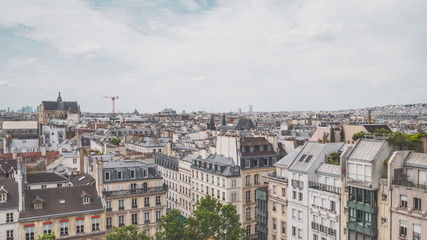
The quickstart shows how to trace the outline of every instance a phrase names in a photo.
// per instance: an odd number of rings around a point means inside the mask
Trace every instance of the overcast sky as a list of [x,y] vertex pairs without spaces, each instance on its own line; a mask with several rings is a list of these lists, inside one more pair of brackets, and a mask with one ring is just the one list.
[[82,111],[101,112],[111,111],[111,100],[100,98],[104,96],[120,96],[116,107],[123,112],[133,111],[136,107],[140,112],[155,112],[170,106],[178,111],[206,110],[210,112],[235,111],[240,107],[245,112],[252,103],[254,111],[327,110],[405,103],[427,102],[427,1],[377,0],[373,1],[299,0],[226,0],[222,1],[194,0],[175,1],[165,0],[108,1],[52,0],[0,0],[0,110],[9,107],[16,109],[25,105],[36,106],[43,100],[55,100],[59,90],[64,100],[78,101]]

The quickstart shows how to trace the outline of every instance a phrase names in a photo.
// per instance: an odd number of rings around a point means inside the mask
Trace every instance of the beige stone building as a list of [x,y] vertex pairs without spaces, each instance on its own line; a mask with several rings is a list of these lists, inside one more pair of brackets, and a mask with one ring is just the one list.
[[80,106],[74,101],[62,101],[62,98],[59,92],[57,101],[43,101],[40,105],[38,120],[38,124],[46,124],[52,119],[68,119],[71,124],[79,122],[80,116]]
[[98,196],[95,185],[83,185],[79,186],[75,186],[56,188],[29,190],[25,191],[24,200],[25,204],[19,214],[19,239],[32,240],[36,239],[46,233],[55,233],[57,239],[101,240],[105,239],[105,211],[100,197]]
[[146,164],[138,161],[118,159],[120,160],[108,161],[94,160],[93,175],[96,180],[99,194],[104,197],[106,204],[106,228],[108,229],[114,226],[119,227],[132,224],[137,226],[141,231],[145,231],[147,235],[153,235],[159,230],[158,226],[161,216],[166,214],[166,197],[167,187],[164,185],[162,177],[158,174],[156,164]]
[[395,236],[398,239],[411,239],[415,240],[426,239],[427,231],[427,183],[427,178],[426,174],[427,170],[427,154],[423,153],[418,153],[407,151],[397,151],[392,156],[388,164],[389,183],[391,184],[390,192],[391,208],[391,220],[388,224],[391,236]]

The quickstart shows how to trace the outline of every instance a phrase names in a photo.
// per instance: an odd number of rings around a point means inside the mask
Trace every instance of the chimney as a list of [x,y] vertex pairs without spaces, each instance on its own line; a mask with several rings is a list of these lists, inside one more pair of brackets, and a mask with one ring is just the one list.
[[371,116],[371,111],[369,108],[368,113],[368,124],[371,124],[371,119],[372,121]]
[[11,152],[12,150],[12,157],[15,161],[17,158],[17,149],[16,148],[12,148]]
[[24,201],[23,184],[22,166],[22,158],[19,158],[17,161],[17,168],[18,192],[18,198],[19,204],[18,202],[19,211],[23,211],[25,207]]
[[41,148],[41,153],[42,157],[46,157],[46,147],[44,144]]

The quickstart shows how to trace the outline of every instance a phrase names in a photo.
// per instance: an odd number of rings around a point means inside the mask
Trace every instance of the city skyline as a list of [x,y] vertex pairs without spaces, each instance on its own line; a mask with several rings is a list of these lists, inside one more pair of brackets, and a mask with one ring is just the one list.
[[0,3],[0,42],[3,48],[0,58],[0,109],[17,109],[30,103],[56,99],[57,93],[61,92],[65,100],[79,102],[83,112],[111,112],[111,102],[101,96],[120,96],[116,109],[131,113],[135,108],[142,112],[155,112],[168,106],[179,111],[205,110],[214,112],[246,111],[251,104],[255,111],[332,110],[379,106],[391,104],[424,102],[427,85],[425,67],[427,58],[425,51],[426,34],[421,23],[427,21],[424,11],[427,3],[417,2],[377,1],[362,5],[356,1],[337,2],[299,1],[188,1],[171,3],[155,1],[134,2],[72,1],[65,4],[52,1],[33,2],[15,1]]

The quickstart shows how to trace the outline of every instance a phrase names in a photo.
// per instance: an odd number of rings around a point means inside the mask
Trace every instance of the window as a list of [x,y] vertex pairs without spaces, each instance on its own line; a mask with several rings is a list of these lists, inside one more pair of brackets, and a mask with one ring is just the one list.
[[256,158],[254,161],[254,167],[259,167],[259,162]]
[[250,182],[251,176],[249,175],[245,177],[246,181],[246,186],[250,186],[251,185]]
[[413,224],[413,240],[420,240],[421,238],[421,225],[417,224]]
[[150,216],[149,212],[147,212],[144,214],[145,218],[145,223],[147,223],[145,224],[150,223]]
[[296,197],[296,191],[293,191],[292,193],[292,197],[295,201]]
[[104,180],[106,181],[110,181],[110,172],[105,172],[104,175]]
[[130,173],[130,177],[131,179],[135,179],[135,170],[131,170]]
[[286,213],[286,209],[284,204],[282,204],[282,215],[285,215]]
[[426,172],[423,170],[419,170],[418,173],[418,181],[420,185],[425,185],[426,183]]
[[111,207],[111,201],[106,201],[106,211],[111,211],[112,210]]
[[237,197],[236,192],[232,192],[231,195],[231,201],[233,202],[237,201]]
[[413,169],[409,168],[406,169],[407,180],[411,182],[415,181],[414,180]]
[[296,227],[292,226],[292,236],[296,236]]
[[272,202],[273,207],[272,208],[273,211],[276,211],[276,202]]
[[68,220],[67,220],[63,222],[60,222],[60,236],[68,235]]
[[419,198],[413,198],[414,204],[414,210],[421,210],[421,199]]
[[0,202],[6,202],[7,200],[7,194],[6,193],[2,193],[1,195],[0,193]]
[[332,211],[336,211],[336,202],[334,201],[330,201],[330,210]]
[[251,221],[251,208],[246,208],[246,221]]
[[160,222],[161,218],[161,211],[156,211],[156,222]]
[[6,223],[10,223],[14,221],[13,217],[13,213],[7,213],[6,216]]
[[303,201],[303,193],[299,192],[298,195],[298,199],[299,201]]
[[119,206],[119,210],[123,210],[124,208],[124,200],[118,200]]
[[111,217],[107,217],[106,220],[106,228],[111,228],[112,226],[112,218]]
[[52,232],[52,223],[50,222],[45,222],[47,223],[43,223],[43,234],[51,234]]
[[160,196],[156,196],[156,205],[161,205],[161,201]]
[[136,214],[132,214],[132,224],[134,225],[138,225],[137,214],[135,213]]
[[400,195],[400,206],[406,208],[407,208],[407,196],[405,195]]
[[99,228],[100,220],[99,216],[95,216],[93,217],[92,218],[92,232],[99,231]]
[[286,233],[286,227],[285,222],[281,222],[281,233],[284,234]]
[[34,240],[34,225],[32,226],[25,227],[25,239],[28,240]]
[[302,229],[298,228],[298,238],[302,239]]
[[248,225],[246,228],[246,235],[249,236],[251,235],[251,225]]
[[145,207],[149,207],[150,205],[150,200],[149,202],[150,198],[149,197],[145,197],[144,200],[144,205]]
[[246,203],[252,202],[251,201],[251,191],[246,191]]
[[118,171],[117,172],[117,178],[118,180],[122,180],[122,171],[120,170]]
[[297,215],[297,210],[296,209],[292,209],[292,218],[296,219]]
[[122,216],[119,216],[119,227],[125,226],[124,225],[124,215],[120,215]]
[[13,230],[7,230],[6,233],[6,240],[13,240],[14,238],[13,234]]
[[399,236],[402,237],[406,237],[407,235],[407,222],[402,220],[400,220],[399,223]]
[[302,211],[298,211],[298,219],[301,220],[302,220]]
[[382,194],[382,201],[387,201],[387,195],[386,194]]
[[286,189],[285,188],[281,188],[282,193],[282,197],[285,197],[286,195]]
[[254,147],[252,146],[250,146],[250,152],[254,152]]
[[231,182],[231,187],[234,188],[236,187],[236,181],[234,178]]
[[245,168],[250,168],[250,160],[245,160]]
[[276,220],[274,217],[272,220],[273,226],[273,230],[276,230],[277,226],[276,228]]
[[76,219],[76,233],[84,233],[84,219]]
[[83,204],[89,204],[90,202],[90,198],[88,197],[84,197],[83,200]]
[[387,223],[387,219],[385,218],[381,218],[381,224],[386,224]]
[[137,208],[138,206],[137,202],[137,198],[133,198],[132,201],[132,208]]

